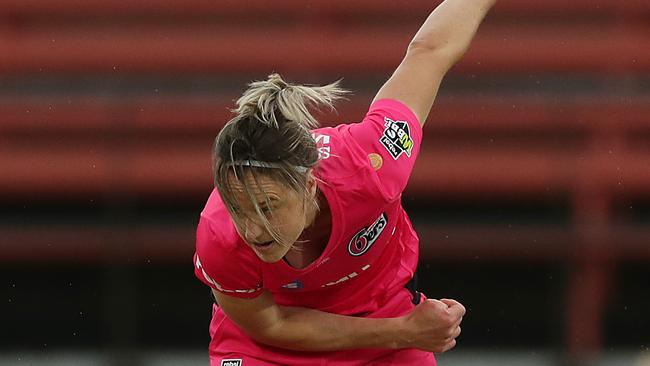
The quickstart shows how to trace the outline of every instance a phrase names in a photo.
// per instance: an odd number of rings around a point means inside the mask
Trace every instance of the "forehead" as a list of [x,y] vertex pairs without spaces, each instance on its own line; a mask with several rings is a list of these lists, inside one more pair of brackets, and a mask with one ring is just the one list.
[[279,200],[287,194],[290,193],[287,187],[266,174],[254,174],[250,171],[246,171],[243,176],[239,175],[237,180],[233,173],[228,175],[229,185],[232,194],[239,204],[244,204],[250,201],[246,192],[246,186],[258,202],[265,202],[266,198],[270,200]]

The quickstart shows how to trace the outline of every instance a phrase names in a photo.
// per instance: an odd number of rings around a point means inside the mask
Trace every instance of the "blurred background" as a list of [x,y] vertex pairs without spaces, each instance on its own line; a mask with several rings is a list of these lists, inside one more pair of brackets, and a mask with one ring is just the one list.
[[[344,78],[343,86],[355,92],[337,114],[320,114],[323,126],[360,120],[377,90],[400,61],[410,38],[439,1],[171,0],[0,0],[0,365],[206,365],[211,300],[208,289],[193,276],[194,228],[211,188],[211,146],[231,107],[250,81],[278,72],[291,82],[321,84]],[[420,288],[430,296],[458,298],[468,309],[458,347],[439,358],[440,365],[649,365],[650,331],[650,2],[646,0],[501,0],[483,24],[466,57],[447,75],[425,129],[425,143],[403,200],[421,237]]]

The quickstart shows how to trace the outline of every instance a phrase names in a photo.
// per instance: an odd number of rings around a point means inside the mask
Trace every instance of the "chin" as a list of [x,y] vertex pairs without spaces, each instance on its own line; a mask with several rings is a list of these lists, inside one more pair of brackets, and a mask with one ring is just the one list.
[[262,253],[255,251],[259,259],[266,263],[274,263],[278,262],[283,259],[283,255],[280,254],[282,253]]
[[261,260],[266,263],[275,263],[281,261],[286,254],[290,250],[285,248],[281,245],[276,242],[274,242],[270,248],[266,248],[262,249],[251,246],[251,247],[258,257]]
[[269,257],[269,256],[257,254],[258,258],[264,262],[267,263],[275,263],[281,260],[281,258]]

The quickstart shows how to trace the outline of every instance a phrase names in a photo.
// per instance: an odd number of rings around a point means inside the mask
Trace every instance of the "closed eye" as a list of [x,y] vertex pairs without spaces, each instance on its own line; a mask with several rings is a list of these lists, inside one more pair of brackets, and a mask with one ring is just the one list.
[[268,207],[264,206],[265,207],[260,207],[261,212],[265,215],[267,216],[272,213],[272,209]]

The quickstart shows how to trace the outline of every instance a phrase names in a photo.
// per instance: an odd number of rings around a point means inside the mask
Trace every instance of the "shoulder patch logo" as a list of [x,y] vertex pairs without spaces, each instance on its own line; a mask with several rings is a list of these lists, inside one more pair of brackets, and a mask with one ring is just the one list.
[[242,366],[242,359],[223,359],[221,362],[221,366]]
[[360,230],[350,241],[348,247],[349,253],[353,256],[359,256],[367,252],[376,241],[387,225],[387,215],[383,212],[375,221],[373,224]]
[[369,162],[370,160],[371,165],[375,171],[379,170],[382,167],[383,163],[383,159],[380,154],[374,153],[372,153],[368,155]]
[[384,116],[385,129],[380,139],[380,141],[390,154],[396,160],[404,153],[410,158],[412,150],[414,142],[410,135],[410,131],[408,123],[405,121],[396,121]]

